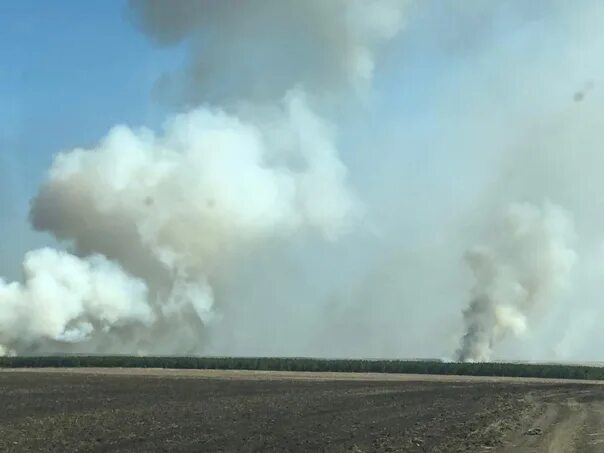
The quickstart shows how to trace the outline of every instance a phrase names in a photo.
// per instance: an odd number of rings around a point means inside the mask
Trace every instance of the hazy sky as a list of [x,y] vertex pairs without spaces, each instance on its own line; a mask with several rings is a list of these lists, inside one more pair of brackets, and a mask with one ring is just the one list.
[[[527,334],[505,337],[500,356],[527,358],[593,358],[592,347],[578,325],[589,319],[598,345],[604,345],[604,336],[596,333],[600,311],[604,214],[600,209],[602,151],[602,93],[604,4],[596,0],[409,1],[403,10],[401,27],[393,33],[363,29],[374,71],[361,89],[340,74],[348,63],[326,62],[312,53],[319,47],[315,35],[298,43],[295,33],[307,26],[278,8],[275,17],[288,19],[264,32],[266,18],[251,7],[250,25],[235,14],[214,5],[208,22],[192,13],[193,31],[187,29],[181,42],[160,42],[173,23],[149,20],[145,27],[126,1],[112,0],[0,1],[0,273],[7,281],[20,279],[24,252],[44,245],[57,246],[52,236],[32,231],[28,218],[30,206],[58,152],[97,145],[114,125],[159,129],[165,118],[201,104],[203,109],[221,108],[265,127],[271,110],[232,102],[253,104],[264,90],[250,90],[250,81],[287,83],[292,71],[282,53],[273,51],[275,42],[296,42],[302,81],[308,81],[309,99],[293,97],[304,123],[313,125],[313,114],[330,126],[316,135],[338,150],[328,163],[329,176],[338,182],[340,163],[346,168],[346,187],[361,207],[362,219],[347,235],[323,242],[306,232],[285,246],[265,247],[217,277],[219,264],[202,275],[214,280],[218,299],[250,300],[239,313],[225,301],[225,324],[238,338],[216,334],[218,352],[378,355],[391,356],[445,356],[455,351],[473,280],[463,261],[464,250],[489,239],[490,230],[499,230],[495,213],[510,203],[532,203],[541,221],[532,224],[549,233],[546,204],[551,202],[569,215],[577,240],[558,249],[571,248],[578,257],[571,279],[571,296],[552,297],[564,302],[534,315],[544,319]],[[303,10],[330,42],[326,51],[358,49],[352,35],[352,45],[330,32],[342,24],[314,4],[317,11]],[[204,70],[207,56],[210,76],[182,89],[190,99],[177,98],[166,86],[195,76],[196,64]],[[273,316],[282,321],[269,336],[265,321]],[[64,225],[47,225],[42,218],[42,228],[57,233]],[[326,225],[311,215],[307,223],[320,229]],[[212,17],[227,21],[226,32],[212,22]],[[547,258],[555,247],[534,247]],[[296,316],[312,325],[312,338],[303,338],[308,328]],[[259,302],[266,299],[288,300],[281,305]],[[56,204],[73,217],[66,200]],[[320,343],[324,335],[335,340],[329,347]],[[384,0],[384,5],[402,5],[403,0]],[[282,127],[290,134],[299,119]],[[503,251],[498,251],[506,262],[517,264]],[[79,232],[63,235],[82,242]],[[246,30],[260,30],[259,36],[246,36]],[[305,60],[317,65],[304,73]],[[102,246],[85,251],[106,253]],[[389,27],[388,17],[377,17]]]
[[[183,61],[182,48],[158,48],[133,26],[125,1],[92,0],[88,2],[61,0],[52,3],[26,0],[2,2],[0,6],[0,53],[3,57],[0,73],[0,213],[0,255],[0,274],[14,278],[19,269],[20,256],[34,245],[46,244],[50,239],[31,232],[26,218],[30,200],[41,182],[54,154],[78,146],[95,144],[112,125],[121,124],[156,127],[173,108],[157,100],[152,94],[153,85],[163,72],[178,66]],[[368,123],[366,130],[378,128],[399,136],[401,122],[407,124],[406,129],[420,141],[433,136],[434,127],[439,127],[438,116],[431,108],[436,89],[455,72],[463,57],[464,31],[460,27],[462,18],[451,16],[437,8],[421,10],[408,24],[406,32],[389,44],[379,59],[369,113],[356,120]],[[433,165],[438,147],[425,146],[420,149],[395,149],[390,151],[404,158],[412,169],[429,164],[431,173],[445,170],[446,165]],[[351,129],[340,137],[350,148],[348,159],[353,165],[359,141],[366,139],[364,132]],[[361,169],[352,176],[370,182],[374,178],[388,179],[373,172],[366,174]],[[433,36],[433,27],[442,27],[447,36]],[[411,169],[408,178],[424,178]],[[433,184],[444,184],[439,176],[434,175]],[[383,124],[384,111],[388,112],[388,124]],[[408,179],[405,183],[414,186],[413,181]],[[383,160],[388,168],[387,154]]]

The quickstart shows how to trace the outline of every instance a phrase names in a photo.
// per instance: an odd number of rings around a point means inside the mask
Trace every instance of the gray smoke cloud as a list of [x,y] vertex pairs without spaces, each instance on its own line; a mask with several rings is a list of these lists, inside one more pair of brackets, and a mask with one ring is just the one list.
[[143,353],[198,353],[207,350],[206,326],[217,318],[214,282],[227,281],[237,263],[271,243],[286,242],[292,237],[313,234],[331,242],[350,229],[363,210],[347,181],[347,172],[336,147],[334,128],[314,112],[307,91],[315,97],[342,89],[368,89],[372,77],[377,47],[395,36],[402,27],[404,1],[383,0],[374,2],[188,1],[176,3],[132,0],[130,15],[146,34],[162,46],[185,42],[191,55],[185,71],[160,79],[158,87],[172,92],[180,102],[196,108],[169,118],[160,133],[116,125],[96,147],[62,152],[55,157],[46,180],[32,204],[30,218],[35,229],[49,233],[68,244],[73,254],[46,249],[30,253],[25,259],[25,283],[3,283],[0,289],[0,304],[9,314],[1,320],[0,351],[5,353],[53,350],[113,351]]
[[[31,205],[31,222],[36,230],[48,232],[67,245],[72,254],[48,249],[28,253],[24,263],[24,282],[0,283],[0,353],[18,353],[50,350],[147,353],[197,353],[207,350],[207,325],[216,319],[214,281],[230,287],[229,277],[240,262],[271,244],[310,234],[331,242],[350,229],[363,210],[347,183],[347,170],[337,151],[334,128],[314,112],[306,90],[316,97],[345,85],[368,88],[374,68],[374,50],[401,30],[404,1],[373,2],[184,1],[177,4],[152,1],[131,1],[133,18],[150,37],[164,46],[186,41],[191,59],[183,72],[170,78],[169,84],[185,104],[196,108],[169,118],[160,133],[116,125],[95,147],[61,152],[54,159],[47,178]],[[218,104],[229,105],[229,113]]]
[[[385,0],[373,2],[184,1],[177,4],[153,1],[131,1],[131,16],[152,39],[165,46],[185,41],[191,58],[184,72],[159,82],[177,91],[181,101],[196,108],[169,118],[160,133],[116,125],[94,148],[65,151],[57,154],[30,211],[33,228],[49,233],[70,247],[72,254],[46,249],[30,253],[26,259],[24,283],[1,283],[0,303],[10,314],[2,319],[1,351],[88,350],[146,353],[201,352],[207,349],[206,326],[217,317],[214,282],[228,281],[238,263],[267,245],[311,234],[330,242],[352,228],[363,209],[347,183],[347,172],[336,147],[335,129],[312,109],[307,90],[315,97],[341,89],[367,89],[373,74],[376,48],[396,35],[402,26],[404,1]],[[62,311],[60,300],[72,307]],[[111,303],[124,306],[121,313]],[[33,317],[27,308],[37,307]],[[45,325],[40,319],[54,320]]]
[[549,204],[540,207],[529,204],[515,204],[508,207],[495,226],[490,245],[469,250],[466,255],[466,260],[473,274],[475,282],[470,303],[464,311],[464,320],[466,328],[457,357],[461,361],[488,361],[496,344],[508,335],[522,336],[529,328],[531,315],[539,315],[534,311],[547,310],[542,304],[551,304],[559,291],[568,282],[569,274],[576,258],[576,254],[572,247],[575,232],[572,220],[567,213],[560,208]]
[[352,89],[358,92],[369,88],[376,62],[376,50],[395,36],[403,26],[410,0],[307,0],[302,2],[289,0],[272,0],[180,1],[176,7],[173,3],[159,0],[132,0],[132,20],[149,36],[162,46],[186,45],[188,60],[183,70],[164,75],[156,87],[161,97],[189,105],[207,101],[216,102],[237,101],[243,98],[264,101],[281,97],[293,87],[299,87],[317,95],[331,95]]

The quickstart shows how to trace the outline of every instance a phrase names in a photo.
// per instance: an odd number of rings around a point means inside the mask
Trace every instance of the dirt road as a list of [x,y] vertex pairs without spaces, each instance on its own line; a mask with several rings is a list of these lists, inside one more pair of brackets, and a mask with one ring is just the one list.
[[180,451],[267,452],[288,451],[311,452],[385,452],[389,451],[430,452],[572,452],[604,452],[604,385],[526,380],[423,376],[232,372],[148,370],[54,370],[0,371],[0,451]]
[[594,453],[604,452],[604,387],[596,386],[584,387],[586,388],[565,387],[537,392],[530,392],[525,398],[527,405],[521,425],[521,429],[506,436],[506,447],[501,449],[502,452],[540,452],[563,453],[569,452]]

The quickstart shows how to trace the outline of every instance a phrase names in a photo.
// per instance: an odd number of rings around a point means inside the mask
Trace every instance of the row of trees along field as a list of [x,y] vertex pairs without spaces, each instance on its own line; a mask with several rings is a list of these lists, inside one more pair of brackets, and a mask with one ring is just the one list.
[[550,364],[497,363],[467,363],[445,362],[434,360],[417,360],[413,361],[399,360],[324,359],[305,358],[197,357],[151,357],[129,356],[73,356],[32,356],[0,357],[0,367],[9,368],[46,367],[118,367],[196,369],[255,370],[278,371],[389,373],[438,374],[451,375],[496,376],[584,379],[599,380],[604,379],[604,367]]

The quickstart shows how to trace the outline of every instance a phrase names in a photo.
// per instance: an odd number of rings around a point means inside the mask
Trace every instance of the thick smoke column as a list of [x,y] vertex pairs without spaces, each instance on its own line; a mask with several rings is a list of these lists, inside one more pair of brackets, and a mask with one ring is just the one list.
[[[180,75],[162,79],[160,85],[177,92],[180,102],[197,107],[166,120],[162,133],[116,125],[93,149],[76,149],[58,154],[31,208],[31,221],[36,230],[48,232],[72,247],[73,255],[47,249],[31,253],[25,258],[25,283],[0,283],[0,353],[42,351],[50,344],[54,350],[80,350],[72,344],[83,343],[82,350],[133,352],[201,352],[204,347],[204,326],[214,318],[215,292],[212,285],[214,278],[228,279],[231,264],[266,244],[313,231],[326,240],[333,240],[351,227],[360,205],[348,187],[347,172],[335,146],[335,131],[312,110],[306,91],[315,98],[347,88],[368,87],[374,69],[376,48],[401,30],[403,0],[363,1],[186,1],[175,3],[149,0],[131,2],[132,19],[153,39],[164,46],[186,41],[190,50],[189,67]],[[198,106],[208,101],[225,104],[221,107]]]
[[[373,73],[376,48],[401,30],[404,1],[273,1],[183,1],[176,4],[151,0],[131,2],[132,19],[158,44],[188,43],[191,61],[183,74],[163,77],[158,86],[176,94],[179,102],[196,108],[166,120],[162,133],[116,125],[93,149],[76,149],[58,154],[31,208],[31,222],[37,230],[49,232],[72,247],[73,255],[47,249],[29,253],[25,261],[24,283],[0,283],[0,353],[43,351],[50,345],[56,350],[77,350],[80,342],[83,350],[133,352],[201,352],[204,347],[204,326],[214,318],[215,292],[212,285],[214,278],[227,278],[231,264],[266,244],[300,233],[313,232],[331,241],[351,227],[360,207],[347,185],[347,171],[336,150],[334,129],[313,112],[306,91],[316,98],[348,88],[367,88]],[[221,103],[223,107],[198,106],[207,102]]]
[[520,335],[529,328],[529,316],[543,304],[551,303],[557,292],[566,282],[575,258],[575,252],[571,247],[574,234],[572,219],[560,208],[550,204],[539,207],[529,204],[514,204],[509,207],[501,218],[501,223],[494,226],[494,235],[490,247],[471,249],[465,257],[475,279],[470,305],[463,311],[466,329],[458,354],[459,361],[488,361],[496,343],[509,334]]
[[[301,93],[290,93],[280,108],[263,115],[258,112],[250,123],[217,110],[201,108],[168,120],[161,136],[144,129],[136,131],[117,125],[95,149],[78,149],[57,155],[46,181],[33,204],[31,215],[34,227],[71,241],[78,255],[102,254],[81,260],[77,257],[49,250],[34,252],[25,260],[26,284],[3,285],[0,304],[5,310],[0,344],[10,349],[48,339],[72,343],[87,341],[96,349],[103,336],[111,335],[113,330],[138,321],[140,331],[121,347],[134,351],[201,350],[200,337],[203,324],[211,320],[214,301],[210,281],[234,260],[269,240],[307,229],[318,230],[327,240],[337,237],[347,226],[355,212],[356,202],[346,186],[346,172],[333,145],[330,128],[314,115]],[[169,347],[156,330],[179,338]],[[182,332],[182,325],[193,322],[188,334]]]

